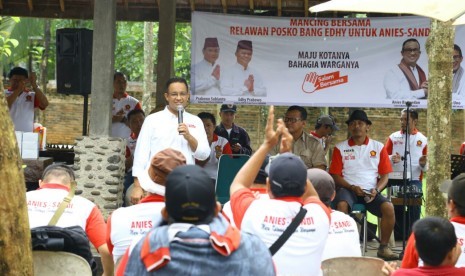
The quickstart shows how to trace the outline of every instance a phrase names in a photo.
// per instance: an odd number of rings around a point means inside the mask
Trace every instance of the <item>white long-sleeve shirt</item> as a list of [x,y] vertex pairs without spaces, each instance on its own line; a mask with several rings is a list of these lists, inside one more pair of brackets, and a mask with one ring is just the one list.
[[183,115],[183,122],[188,126],[189,132],[198,142],[197,148],[194,153],[189,145],[187,140],[183,136],[178,133],[178,119],[176,115],[171,113],[166,106],[162,111],[149,115],[145,120],[138,138],[134,155],[133,172],[133,176],[138,177],[145,171],[149,164],[152,157],[157,153],[167,148],[171,148],[179,151],[184,154],[187,164],[195,164],[195,159],[202,160],[207,159],[210,154],[210,148],[202,121],[197,117],[185,111]]
[[[260,74],[255,70],[248,65],[246,69],[242,66],[238,62],[221,73],[221,94],[227,96],[266,96],[266,88],[264,84],[263,80]],[[254,79],[254,91],[250,92],[244,84],[244,80],[248,79],[249,75],[253,75]]]
[[192,88],[193,94],[198,95],[206,95],[210,96],[213,95],[220,96],[220,80],[218,80],[212,76],[212,73],[217,64],[217,63],[213,64],[213,65],[204,59],[198,63],[194,65],[194,69],[192,72]]
[[[384,78],[384,87],[386,91],[386,95],[388,99],[419,99],[425,97],[425,92],[423,89],[413,90],[412,92],[408,81],[401,69],[397,65],[389,70],[386,74]],[[419,77],[418,76],[418,72],[413,72],[418,82]]]

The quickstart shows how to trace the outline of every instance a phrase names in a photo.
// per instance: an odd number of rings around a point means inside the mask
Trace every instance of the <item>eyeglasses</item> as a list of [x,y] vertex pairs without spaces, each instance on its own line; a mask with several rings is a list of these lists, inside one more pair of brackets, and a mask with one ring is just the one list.
[[418,48],[405,48],[401,51],[406,52],[408,52],[416,54],[417,53],[421,53],[420,49]]
[[173,92],[169,93],[167,93],[169,97],[175,98],[178,97],[187,97],[189,93],[187,92],[181,92],[179,93]]
[[461,59],[463,57],[459,55],[453,55],[453,60],[455,60],[456,61]]
[[300,121],[303,119],[299,118],[285,117],[284,118],[284,122],[297,123],[295,122]]

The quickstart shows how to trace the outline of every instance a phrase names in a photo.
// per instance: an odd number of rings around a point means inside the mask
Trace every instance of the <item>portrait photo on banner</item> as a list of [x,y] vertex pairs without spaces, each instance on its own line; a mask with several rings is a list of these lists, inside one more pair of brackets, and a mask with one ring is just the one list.
[[[405,102],[410,101],[413,107],[426,109],[428,97],[428,57],[425,46],[430,30],[430,18],[415,16],[364,18],[270,18],[235,15],[226,15],[198,12],[193,12],[192,19],[191,82],[192,96],[191,100],[195,103],[223,103],[257,105],[290,105],[297,104],[306,106],[337,107],[376,107],[399,108],[405,106]],[[454,109],[463,109],[465,105],[465,77],[463,77],[462,50],[465,46],[465,26],[456,26],[455,46],[451,58],[453,65],[452,104]]]

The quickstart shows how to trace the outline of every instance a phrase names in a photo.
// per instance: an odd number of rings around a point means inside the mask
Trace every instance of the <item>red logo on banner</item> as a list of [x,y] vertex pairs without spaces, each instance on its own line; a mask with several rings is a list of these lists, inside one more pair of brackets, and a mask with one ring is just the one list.
[[316,91],[338,85],[348,82],[348,76],[340,76],[340,71],[330,73],[319,76],[314,72],[307,73],[302,84],[302,91],[305,93],[312,93]]

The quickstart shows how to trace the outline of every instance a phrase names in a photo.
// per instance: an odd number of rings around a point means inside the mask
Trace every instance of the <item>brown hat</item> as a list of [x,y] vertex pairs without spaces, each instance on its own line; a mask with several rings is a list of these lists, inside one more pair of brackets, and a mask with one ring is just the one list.
[[205,38],[204,46],[203,49],[206,49],[208,47],[219,47],[219,45],[218,41],[216,37],[208,37],[210,38]]
[[253,50],[252,45],[252,41],[248,40],[241,40],[238,42],[237,49],[237,50],[240,49]]
[[141,187],[146,191],[157,194],[164,195],[164,187],[166,182],[166,178],[169,173],[174,169],[179,166],[186,164],[186,159],[184,155],[180,152],[170,148],[168,148],[155,154],[151,161],[146,174],[142,175],[139,180]]

